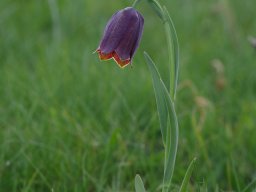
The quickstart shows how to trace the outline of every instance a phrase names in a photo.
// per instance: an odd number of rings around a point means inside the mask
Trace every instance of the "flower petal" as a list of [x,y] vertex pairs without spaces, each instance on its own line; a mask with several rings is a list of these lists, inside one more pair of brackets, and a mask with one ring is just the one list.
[[112,52],[107,54],[102,53],[100,50],[97,50],[99,57],[101,60],[107,60],[112,58],[113,57],[113,53]]
[[140,25],[139,26],[137,34],[137,38],[136,42],[135,42],[132,50],[130,54],[131,54],[131,61],[132,61],[134,54],[136,51],[138,47],[141,40],[142,35],[143,31],[144,23],[144,19],[140,13],[138,11],[139,21]]
[[113,57],[116,63],[122,68],[126,66],[130,63],[130,59],[125,60],[121,60],[118,55],[114,52],[113,55]]
[[126,32],[128,27],[129,27],[129,23],[132,18],[134,18],[134,14],[131,14],[132,8],[126,8],[114,14],[110,20],[109,21],[105,29],[104,33],[103,38],[101,41],[99,48],[100,49],[102,53],[107,54],[113,51],[118,45]]
[[132,54],[131,53],[136,42],[137,42],[139,31],[140,22],[139,17],[137,11],[133,9],[132,15],[134,17],[129,20],[129,23],[127,23],[128,27],[126,31],[123,36],[123,37],[115,50],[119,57],[123,60],[131,59]]

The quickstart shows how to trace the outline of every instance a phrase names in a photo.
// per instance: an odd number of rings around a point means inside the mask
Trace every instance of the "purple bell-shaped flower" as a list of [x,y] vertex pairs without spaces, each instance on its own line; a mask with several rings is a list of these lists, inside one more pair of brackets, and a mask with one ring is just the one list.
[[108,22],[105,28],[104,34],[99,46],[96,51],[97,51],[101,60],[107,60],[113,58],[120,67],[124,67],[131,63],[135,52],[140,42],[143,30],[144,20],[142,16],[138,11],[131,7],[126,8],[121,10],[115,13]]

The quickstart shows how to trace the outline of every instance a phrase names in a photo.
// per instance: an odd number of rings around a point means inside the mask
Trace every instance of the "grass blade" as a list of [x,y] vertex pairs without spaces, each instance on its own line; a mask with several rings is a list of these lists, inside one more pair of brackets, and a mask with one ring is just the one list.
[[249,189],[252,189],[252,187],[256,187],[256,178],[255,178],[241,191],[244,192],[249,192]]
[[234,177],[237,190],[239,192],[241,191],[241,189],[238,176],[237,171],[235,167],[235,165],[233,160],[231,157],[231,164]]
[[140,176],[137,174],[135,178],[135,191],[138,192],[146,192],[143,182]]
[[184,178],[180,189],[179,192],[186,192],[187,190],[187,189],[189,182],[190,179],[194,168],[195,166],[196,158],[194,158],[191,162],[187,170]]

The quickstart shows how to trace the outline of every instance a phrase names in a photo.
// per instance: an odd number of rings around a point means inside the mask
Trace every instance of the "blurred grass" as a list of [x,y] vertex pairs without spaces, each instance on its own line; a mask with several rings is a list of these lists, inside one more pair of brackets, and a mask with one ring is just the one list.
[[[19,1],[1,0],[0,5],[0,159],[0,191],[133,191],[133,179],[137,172],[141,175],[149,191],[157,191],[162,178],[163,156],[161,137],[150,75],[143,58],[142,51],[147,50],[154,59],[163,74],[167,73],[165,40],[161,22],[144,2],[137,7],[145,16],[145,28],[141,46],[136,55],[133,68],[119,69],[113,61],[101,62],[93,52],[97,47],[104,27],[109,17],[118,9],[131,5],[131,1],[109,1],[98,3],[86,0],[69,1],[65,0],[59,1],[50,0],[46,1]],[[180,42],[181,56],[181,65],[177,107],[180,126],[180,139],[176,169],[174,173],[174,183],[179,186],[189,163],[196,155],[198,162],[192,177],[190,190],[203,190],[206,186],[211,192],[215,189],[240,191],[256,177],[256,147],[256,107],[255,100],[256,88],[255,63],[256,53],[247,41],[247,36],[256,34],[254,0],[249,0],[244,2],[239,0],[197,1],[182,0],[169,2],[162,1],[168,8],[175,23]],[[224,67],[224,72],[217,73],[212,64]]]

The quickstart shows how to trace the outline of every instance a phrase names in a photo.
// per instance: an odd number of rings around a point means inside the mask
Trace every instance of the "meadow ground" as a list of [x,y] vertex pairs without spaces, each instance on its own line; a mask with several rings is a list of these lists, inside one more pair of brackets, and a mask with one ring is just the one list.
[[[7,192],[53,191],[57,192],[74,191],[134,191],[133,182],[136,172],[141,175],[149,191],[157,191],[162,179],[163,161],[163,149],[150,73],[143,57],[144,49],[151,55],[163,75],[167,75],[167,57],[164,33],[160,21],[144,1],[138,7],[145,19],[145,27],[142,42],[134,60],[134,67],[121,69],[112,61],[100,62],[96,54],[91,54],[97,47],[106,22],[115,11],[131,5],[132,1],[121,1],[113,0],[100,2],[85,0],[70,1],[66,0],[37,1],[33,0],[20,1],[0,0],[0,191]],[[255,100],[256,88],[256,51],[248,41],[248,36],[256,34],[256,16],[254,0],[219,0],[215,1],[205,0],[190,1],[184,0],[163,2],[167,6],[175,23],[180,43],[180,74],[177,101],[177,110],[180,127],[179,147],[173,181],[174,187],[180,185],[188,164],[196,156],[197,164],[191,179],[190,191],[235,191],[242,191],[256,176],[256,104]]]

